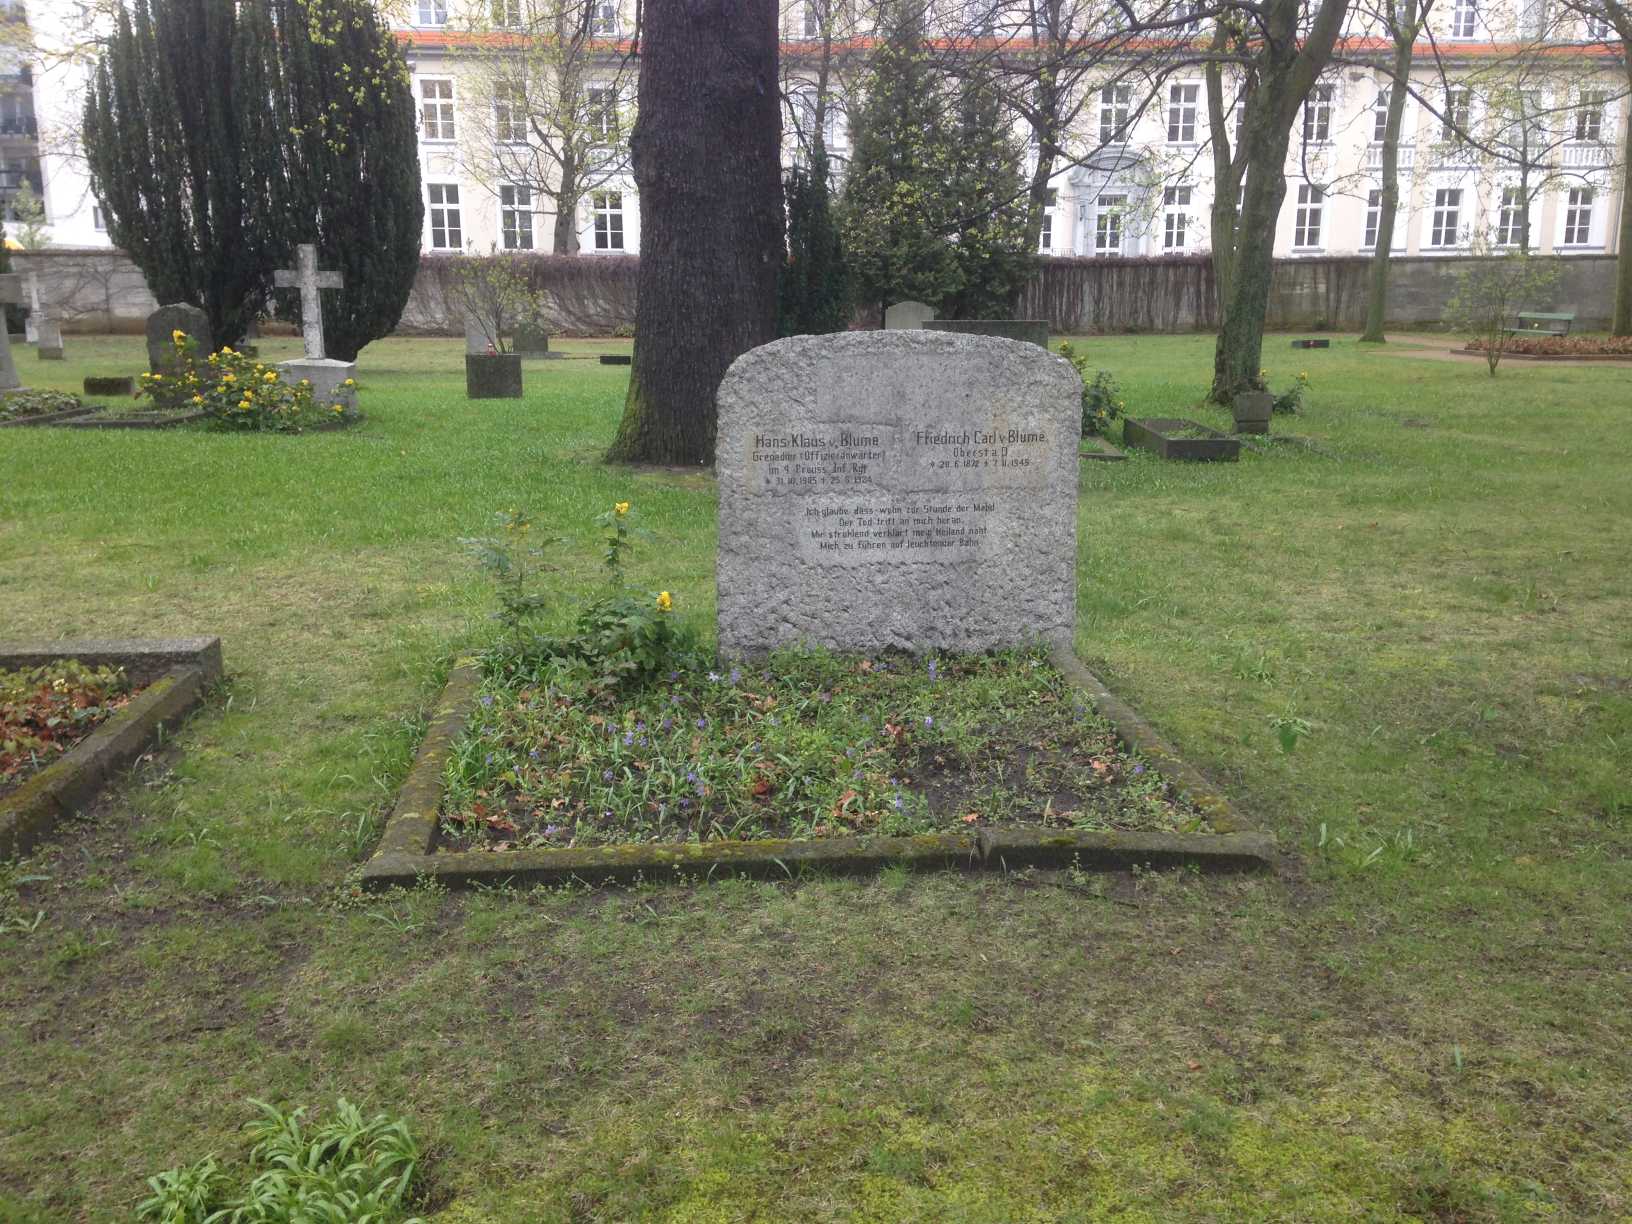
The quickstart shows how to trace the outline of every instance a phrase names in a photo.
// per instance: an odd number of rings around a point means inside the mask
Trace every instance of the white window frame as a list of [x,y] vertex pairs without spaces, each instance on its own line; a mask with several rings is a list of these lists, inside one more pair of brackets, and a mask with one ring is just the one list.
[[1608,103],[1608,92],[1602,89],[1586,89],[1579,93],[1571,142],[1579,144],[1596,144],[1605,141],[1605,114]]
[[1373,128],[1370,143],[1375,146],[1383,145],[1386,140],[1387,115],[1391,101],[1391,84],[1379,85],[1372,107],[1373,117]]
[[1517,247],[1523,234],[1526,209],[1523,191],[1517,184],[1498,184],[1496,198],[1496,223],[1493,231],[1494,245],[1502,248]]
[[1583,15],[1583,26],[1585,38],[1589,41],[1607,41],[1611,34],[1611,25],[1606,14],[1598,12],[1591,12]]
[[[422,138],[426,143],[455,143],[457,136],[456,106],[457,90],[453,77],[418,77],[418,93]],[[439,93],[434,98],[426,93],[427,87],[435,87]],[[436,112],[436,118],[431,117],[432,107]],[[440,92],[444,86],[446,90],[445,96]]]
[[[430,245],[433,250],[448,251],[463,251],[462,203],[459,184],[447,182],[428,182],[426,186],[427,194],[427,223],[430,229]],[[442,242],[436,241],[439,229],[442,233]]]
[[1435,187],[1429,214],[1428,247],[1435,250],[1456,250],[1462,243],[1461,215],[1465,189],[1458,187]]
[[1298,187],[1295,207],[1293,249],[1301,251],[1317,251],[1323,249],[1323,217],[1325,198],[1323,189],[1308,183],[1300,183]]
[[1361,250],[1375,250],[1380,232],[1380,223],[1383,193],[1381,188],[1368,189],[1361,246]]
[[621,17],[616,0],[592,0],[594,7],[592,17],[592,36],[617,38],[621,32]]
[[1330,82],[1316,82],[1311,88],[1302,110],[1302,138],[1305,145],[1325,145],[1331,143],[1332,119],[1337,97],[1336,85]]
[[441,28],[448,23],[447,0],[417,0],[416,11],[416,27],[421,28]]
[[1094,254],[1100,256],[1119,256],[1125,253],[1126,234],[1123,223],[1127,209],[1128,197],[1125,193],[1111,192],[1096,196],[1094,242]]
[[1167,143],[1171,145],[1195,145],[1200,106],[1201,88],[1199,82],[1171,82],[1168,93],[1167,122]]
[[1568,188],[1563,207],[1563,227],[1560,245],[1566,247],[1588,247],[1593,245],[1593,228],[1597,189],[1587,186]]
[[821,10],[817,0],[803,0],[801,7],[800,20],[795,37],[801,40],[818,40],[822,37],[821,20]]
[[497,144],[529,144],[529,134],[525,85],[517,82],[496,82],[494,88],[493,106],[494,116],[494,137]]
[[106,211],[100,203],[92,205],[91,212],[92,227],[96,232],[103,233],[107,232],[107,218]]
[[1101,88],[1099,106],[1099,138],[1101,146],[1117,145],[1127,143],[1131,121],[1132,85],[1110,84]]
[[598,138],[598,143],[608,146],[616,144],[620,134],[620,99],[615,85],[592,84],[585,87],[585,111],[588,127]]
[[499,188],[499,227],[501,248],[510,251],[535,250],[534,201],[532,188],[515,184],[502,184]]
[[591,211],[592,250],[596,252],[621,253],[626,251],[626,230],[622,190],[598,189],[591,193],[590,203]]
[[522,28],[523,18],[522,0],[487,0],[493,25],[496,29],[515,30]]
[[1186,184],[1163,188],[1163,253],[1189,250],[1189,211],[1192,201],[1192,188]]
[[[1451,127],[1452,120],[1461,120],[1460,126],[1466,131],[1471,131],[1473,126],[1473,92],[1472,87],[1464,84],[1453,84],[1446,87],[1441,122],[1441,141],[1462,143],[1463,137]],[[1462,103],[1459,108],[1453,101],[1453,97],[1462,97]]]
[[1471,40],[1479,37],[1480,16],[1478,0],[1454,0],[1451,21],[1451,38],[1455,40]]

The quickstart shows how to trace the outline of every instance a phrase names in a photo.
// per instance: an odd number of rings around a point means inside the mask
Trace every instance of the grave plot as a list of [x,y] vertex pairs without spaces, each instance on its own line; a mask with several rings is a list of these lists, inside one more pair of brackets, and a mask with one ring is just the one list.
[[61,820],[89,805],[106,783],[131,764],[201,701],[208,686],[221,676],[220,640],[214,637],[163,640],[145,639],[12,644],[0,643],[0,860],[25,854],[47,836]]
[[[526,639],[457,669],[364,880],[377,887],[429,876],[448,883],[695,877],[720,872],[781,876],[806,867],[859,872],[891,863],[926,868],[1121,867],[1142,863],[1236,869],[1267,866],[1274,846],[1074,658],[1076,532],[1082,384],[1068,362],[1034,345],[988,337],[902,331],[785,339],[740,357],[719,389],[718,660],[702,661],[670,622],[669,594],[622,592],[579,616],[577,636]],[[614,574],[626,539],[626,502],[604,516]]]

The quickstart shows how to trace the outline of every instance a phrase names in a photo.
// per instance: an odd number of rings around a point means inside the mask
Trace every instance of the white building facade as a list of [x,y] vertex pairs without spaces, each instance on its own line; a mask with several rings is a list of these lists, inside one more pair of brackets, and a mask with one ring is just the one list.
[[[1537,67],[1535,56],[1519,68],[1511,50],[1539,21],[1537,0],[1454,0],[1432,16],[1433,47],[1421,38],[1399,157],[1401,198],[1393,245],[1400,253],[1457,255],[1476,243],[1517,247],[1527,221],[1530,250],[1561,254],[1614,253],[1622,201],[1619,152],[1628,119],[1626,77],[1612,33],[1578,16],[1557,16],[1547,31],[1562,53]],[[497,92],[482,64],[508,28],[525,29],[529,0],[414,0],[388,9],[410,61],[426,207],[423,246],[426,253],[556,249],[554,203],[532,174],[507,175],[535,138],[518,109]],[[1199,69],[1151,80],[1084,81],[1067,140],[1068,160],[1053,176],[1040,249],[1046,254],[1092,257],[1179,255],[1208,251],[1213,174],[1206,86]],[[1359,20],[1348,33],[1343,59],[1318,82],[1293,131],[1275,253],[1286,258],[1369,254],[1376,242],[1389,46]],[[44,237],[53,246],[97,247],[109,242],[74,141],[91,63],[86,7],[63,0],[0,0],[0,12],[27,21],[41,53],[0,65],[0,192],[8,206],[25,180],[45,204]],[[628,0],[594,0],[591,16],[596,44],[584,90],[607,138],[570,221],[580,252],[587,255],[633,254],[640,250],[639,208],[622,141],[633,119],[635,82],[623,56],[634,11]],[[793,0],[783,15],[785,117],[790,161],[812,106],[815,51],[829,0]],[[852,71],[833,73],[826,141],[841,172],[847,151],[845,83],[859,79],[868,26],[855,17],[834,52]],[[1459,138],[1457,131],[1482,133],[1478,145]]]

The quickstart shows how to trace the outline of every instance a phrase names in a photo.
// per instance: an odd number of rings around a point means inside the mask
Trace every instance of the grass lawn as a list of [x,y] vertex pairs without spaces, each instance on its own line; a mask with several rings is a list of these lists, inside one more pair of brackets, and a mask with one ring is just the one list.
[[[1265,354],[1275,388],[1309,371],[1307,414],[1274,427],[1317,440],[1216,465],[1083,463],[1078,652],[1286,847],[1277,877],[929,877],[349,899],[348,875],[367,853],[451,657],[490,635],[490,593],[457,541],[487,532],[494,510],[522,505],[560,544],[550,582],[568,604],[597,580],[596,512],[629,498],[656,534],[633,557],[634,583],[673,591],[678,613],[711,634],[715,503],[706,473],[613,471],[597,461],[616,424],[628,370],[580,360],[528,364],[525,400],[467,402],[458,340],[378,342],[362,355],[364,426],[298,437],[0,430],[0,634],[6,637],[221,634],[230,679],[159,757],[27,864],[0,872],[0,1220],[127,1219],[149,1173],[206,1155],[242,1167],[247,1097],[403,1113],[429,1151],[427,1215],[439,1220],[1495,1220],[1632,1218],[1632,456],[1626,369],[1510,364],[1492,381],[1479,365],[1381,355],[1350,343],[1296,354],[1271,336]],[[1226,421],[1194,406],[1211,366],[1209,337],[1088,339],[1085,350],[1121,379],[1133,414]],[[17,353],[32,384],[74,389],[85,374],[140,370],[141,339],[69,337],[62,365]],[[1293,753],[1281,751],[1275,719],[1308,724]]]

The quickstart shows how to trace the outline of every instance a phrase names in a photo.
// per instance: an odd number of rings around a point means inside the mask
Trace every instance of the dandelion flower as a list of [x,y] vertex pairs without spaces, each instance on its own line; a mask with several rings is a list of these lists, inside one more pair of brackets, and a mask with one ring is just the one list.
[[656,598],[656,606],[659,612],[669,612],[672,608],[672,598],[669,591],[665,590],[659,592]]
[[614,508],[615,514],[619,517],[626,515],[630,508],[630,502],[625,501],[615,503]]

